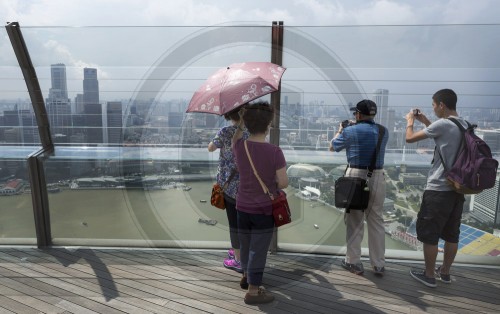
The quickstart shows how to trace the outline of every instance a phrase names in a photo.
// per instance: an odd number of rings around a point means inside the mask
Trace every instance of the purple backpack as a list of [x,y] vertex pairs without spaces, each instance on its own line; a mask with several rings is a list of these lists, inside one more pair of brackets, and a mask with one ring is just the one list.
[[445,176],[456,192],[463,194],[476,194],[486,189],[494,187],[497,175],[498,161],[492,157],[491,150],[487,144],[480,138],[474,134],[474,130],[478,125],[472,125],[466,121],[468,126],[466,130],[460,122],[453,118],[447,118],[458,126],[463,135],[462,149],[458,153],[458,155],[451,169],[447,169],[444,163],[438,148],[438,150],[445,172]]

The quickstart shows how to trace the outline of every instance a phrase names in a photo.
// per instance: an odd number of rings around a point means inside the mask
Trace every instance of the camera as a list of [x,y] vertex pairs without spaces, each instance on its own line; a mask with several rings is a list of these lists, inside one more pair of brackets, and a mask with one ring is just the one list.
[[413,115],[415,116],[419,116],[421,112],[420,111],[419,109],[413,109]]
[[342,128],[345,128],[349,126],[354,125],[354,123],[348,120],[345,120],[341,122]]

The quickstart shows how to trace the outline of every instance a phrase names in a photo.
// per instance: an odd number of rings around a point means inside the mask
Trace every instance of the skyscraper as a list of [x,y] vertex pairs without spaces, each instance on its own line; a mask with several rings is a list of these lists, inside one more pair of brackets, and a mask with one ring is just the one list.
[[60,63],[56,64],[51,64],[51,87],[49,91],[49,100],[57,100],[69,103],[68,98],[67,84],[66,73],[66,68],[64,64]]
[[70,106],[68,102],[64,102],[60,100],[50,100],[47,104],[47,112],[51,128],[52,135],[61,134],[70,135],[71,121],[71,110]]
[[79,114],[83,113],[84,109],[83,94],[79,94],[81,93],[77,94],[74,100],[73,114]]
[[107,122],[107,129],[108,143],[112,145],[121,144],[123,143],[123,132],[122,123],[123,119],[122,110],[122,102],[107,102],[107,111],[106,109],[107,115],[106,114]]
[[374,91],[373,101],[377,104],[377,114],[375,118],[376,122],[385,126],[389,125],[388,104],[389,91],[386,89],[378,89]]
[[103,131],[102,104],[85,104],[84,109],[85,125],[87,128],[87,139],[88,143],[99,144],[103,144]]
[[49,96],[46,102],[48,116],[51,128],[52,134],[63,134],[70,135],[71,117],[71,113],[70,102],[68,98],[66,75],[66,66],[60,63],[51,65],[51,83],[52,85],[49,91]]
[[32,145],[40,142],[37,124],[35,116],[33,110],[25,109],[23,110],[19,110],[19,115],[22,126],[22,141],[23,145]]
[[471,204],[471,216],[475,219],[483,223],[490,224],[498,223],[498,214],[500,206],[500,202],[499,198],[500,196],[499,175],[497,172],[497,177],[494,188],[488,189],[478,194],[472,195]]
[[97,69],[93,68],[84,68],[83,91],[83,104],[99,104],[99,84],[97,78]]

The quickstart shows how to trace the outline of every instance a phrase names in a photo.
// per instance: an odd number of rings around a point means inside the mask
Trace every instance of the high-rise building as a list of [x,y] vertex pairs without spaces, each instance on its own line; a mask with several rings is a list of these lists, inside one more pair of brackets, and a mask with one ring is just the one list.
[[87,128],[87,139],[88,143],[99,144],[103,144],[103,131],[102,104],[85,104],[84,108],[85,124]]
[[389,90],[385,89],[378,89],[374,91],[373,101],[377,104],[377,114],[375,118],[376,122],[383,125],[387,127],[389,124],[388,101],[389,94]]
[[21,142],[22,140],[23,145],[32,145],[40,142],[37,124],[35,116],[33,110],[23,109],[25,110],[19,110],[19,115],[22,126],[22,131],[21,138],[22,136]]
[[68,96],[66,74],[66,68],[64,64],[60,63],[51,65],[51,83],[52,85],[49,91],[49,96],[46,102],[47,112],[52,134],[61,134],[70,135],[71,119],[71,112],[70,103]]
[[51,129],[52,135],[59,134],[71,135],[71,111],[70,104],[66,101],[59,100],[55,99],[49,99],[49,101],[47,104],[47,112]]
[[84,68],[83,91],[83,100],[84,104],[99,104],[99,84],[97,78],[97,69],[93,68]]
[[301,142],[306,142],[306,141],[308,137],[309,121],[308,119],[304,117],[300,117],[299,120],[299,128],[298,132],[299,134],[299,138]]
[[19,113],[16,106],[14,109],[15,110],[5,110],[4,113],[4,126],[14,126],[19,127],[20,125]]
[[49,99],[53,100],[57,100],[65,102],[69,102],[68,99],[67,83],[66,74],[66,68],[64,64],[61,63],[57,64],[51,64],[51,87],[49,91]]
[[[483,135],[482,137],[485,142],[487,143],[490,148],[492,152],[500,152],[500,130],[496,129],[497,130],[484,130],[482,131]],[[479,136],[479,131],[478,134]]]
[[116,144],[123,144],[123,132],[122,123],[123,119],[122,108],[122,102],[107,102],[106,119],[107,117],[107,129],[108,143],[113,145]]
[[75,98],[74,103],[73,114],[79,114],[83,113],[84,109],[84,107],[83,94],[77,94]]
[[475,219],[483,223],[488,224],[493,224],[499,220],[500,198],[499,200],[500,194],[499,175],[497,172],[497,177],[494,188],[489,189],[485,190],[478,194],[472,195],[471,202],[471,216]]

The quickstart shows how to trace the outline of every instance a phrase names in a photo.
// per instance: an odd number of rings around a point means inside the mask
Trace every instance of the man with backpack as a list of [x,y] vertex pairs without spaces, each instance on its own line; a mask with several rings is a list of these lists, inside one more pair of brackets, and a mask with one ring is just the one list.
[[[468,124],[463,118],[459,117],[456,110],[457,96],[452,89],[443,89],[436,92],[432,98],[432,105],[434,113],[439,119],[433,123],[418,109],[411,110],[406,116],[407,123],[406,132],[406,142],[411,143],[423,140],[427,138],[432,138],[436,145],[433,162],[427,178],[427,182],[416,224],[417,237],[423,244],[425,270],[411,270],[410,275],[416,280],[429,287],[436,287],[436,278],[445,283],[451,284],[450,269],[457,253],[462,212],[465,199],[463,194],[459,193],[449,184],[445,174],[447,169],[451,169],[462,146],[463,135],[461,130],[450,118],[454,119],[467,129]],[[436,268],[436,263],[439,237],[445,241],[444,249],[443,264]],[[414,132],[413,127],[416,120],[427,126],[422,130]]]

